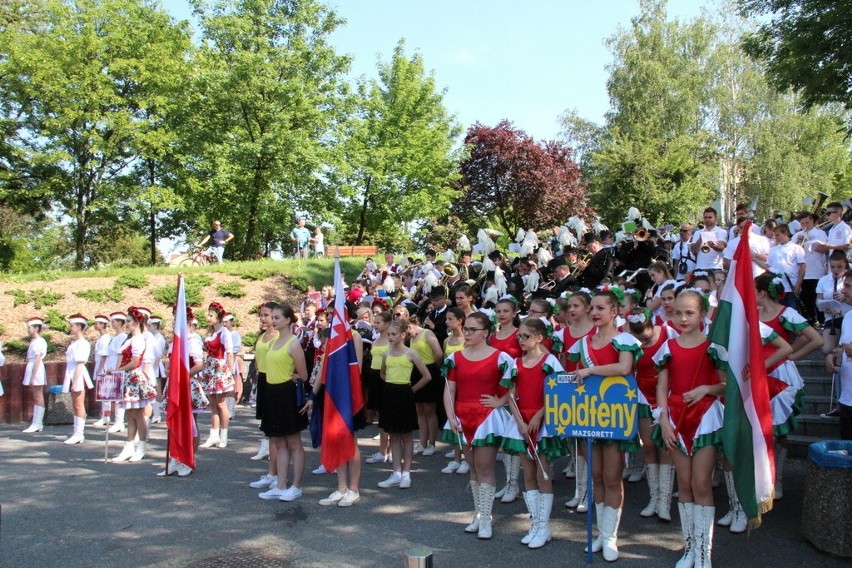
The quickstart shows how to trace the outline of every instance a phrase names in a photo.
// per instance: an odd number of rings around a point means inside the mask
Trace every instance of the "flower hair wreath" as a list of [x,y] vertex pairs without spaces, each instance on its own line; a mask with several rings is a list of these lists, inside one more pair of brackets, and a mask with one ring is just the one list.
[[685,287],[678,291],[678,295],[684,292],[692,292],[698,295],[700,299],[702,310],[706,313],[710,311],[710,305],[709,298],[702,289],[695,287]]
[[643,324],[651,319],[651,313],[647,308],[643,308],[642,312],[637,314],[629,314],[625,317],[629,323]]
[[783,299],[786,293],[783,285],[783,281],[779,275],[775,274],[770,282],[768,286],[768,293],[770,297],[774,300],[778,300]]

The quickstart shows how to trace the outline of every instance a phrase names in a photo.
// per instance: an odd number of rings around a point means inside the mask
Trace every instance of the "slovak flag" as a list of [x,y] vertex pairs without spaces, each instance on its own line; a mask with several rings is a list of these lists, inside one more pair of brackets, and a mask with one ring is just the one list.
[[336,256],[334,273],[335,291],[335,299],[330,329],[330,336],[327,342],[320,378],[325,386],[325,395],[323,413],[321,462],[327,471],[333,471],[354,457],[356,448],[354,434],[353,418],[364,406],[360,373],[348,319],[339,260]]
[[193,447],[193,426],[192,405],[189,374],[189,359],[188,328],[184,281],[183,275],[179,276],[172,348],[169,371],[167,428],[169,433],[168,450],[170,457],[195,470],[195,461]]

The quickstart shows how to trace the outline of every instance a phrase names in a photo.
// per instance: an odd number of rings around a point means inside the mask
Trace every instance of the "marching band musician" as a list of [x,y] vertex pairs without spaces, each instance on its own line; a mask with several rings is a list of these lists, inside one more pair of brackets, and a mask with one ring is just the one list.
[[714,208],[708,206],[703,213],[704,228],[692,236],[691,253],[696,256],[696,264],[695,269],[714,273],[723,269],[723,252],[728,240],[726,230],[717,226],[718,214]]
[[[593,234],[586,234],[586,248],[589,253],[593,255],[590,261],[583,269],[577,279],[579,286],[593,289],[600,285],[606,277],[610,275],[612,271],[614,259],[611,249],[603,246],[601,240],[603,238]],[[582,267],[583,262],[579,261]]]
[[626,270],[635,273],[634,287],[644,294],[651,285],[651,280],[647,272],[636,272],[641,269],[648,269],[656,255],[656,248],[646,231],[644,235],[638,230],[629,237],[622,241],[616,252],[616,258],[620,265],[619,270]]
[[800,231],[793,235],[792,241],[803,248],[805,252],[805,272],[801,287],[800,302],[802,313],[813,326],[818,320],[823,320],[821,313],[816,309],[817,286],[820,279],[828,273],[825,255],[816,251],[815,248],[818,242],[827,242],[827,234],[815,226],[817,219],[812,212],[802,211],[796,217],[802,227]]

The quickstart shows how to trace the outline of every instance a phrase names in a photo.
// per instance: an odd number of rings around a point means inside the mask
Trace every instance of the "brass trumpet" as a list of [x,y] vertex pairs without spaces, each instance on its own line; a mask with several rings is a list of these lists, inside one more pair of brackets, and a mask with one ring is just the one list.
[[700,251],[703,253],[708,253],[711,251],[711,247],[707,244],[702,244],[701,248],[700,246]]
[[570,273],[570,277],[576,278],[588,265],[591,261],[594,255],[590,253],[588,253],[581,258],[580,258],[572,269]]
[[649,236],[649,231],[644,228],[640,227],[634,233],[634,240],[640,242],[646,241]]

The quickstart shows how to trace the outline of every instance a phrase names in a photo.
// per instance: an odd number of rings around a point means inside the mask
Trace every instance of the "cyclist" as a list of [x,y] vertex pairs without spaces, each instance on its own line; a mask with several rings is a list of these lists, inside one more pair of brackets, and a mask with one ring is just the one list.
[[210,240],[209,253],[213,254],[216,258],[218,263],[222,264],[223,260],[224,246],[235,237],[226,230],[222,229],[220,221],[216,220],[212,222],[212,229],[203,240],[195,245],[201,247]]

